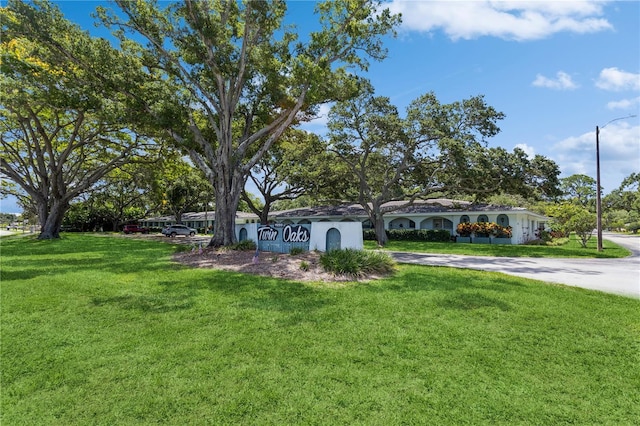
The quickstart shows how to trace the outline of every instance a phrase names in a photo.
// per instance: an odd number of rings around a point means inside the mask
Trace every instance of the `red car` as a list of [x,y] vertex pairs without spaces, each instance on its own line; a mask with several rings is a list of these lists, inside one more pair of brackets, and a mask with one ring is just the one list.
[[146,234],[150,231],[149,230],[148,228],[141,227],[137,225],[125,225],[122,231],[126,234],[137,233],[141,233]]

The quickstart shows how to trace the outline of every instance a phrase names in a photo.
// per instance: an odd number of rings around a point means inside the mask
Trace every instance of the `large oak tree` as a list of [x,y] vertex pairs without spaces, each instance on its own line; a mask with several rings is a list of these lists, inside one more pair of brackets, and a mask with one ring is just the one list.
[[242,197],[252,212],[259,216],[261,223],[268,224],[268,216],[274,206],[303,197],[307,200],[312,199],[316,202],[320,199],[338,194],[343,195],[351,186],[339,169],[340,163],[336,161],[335,155],[328,151],[326,142],[316,135],[302,130],[292,128],[287,130],[253,168],[250,176],[250,180],[258,191],[261,199],[259,204],[253,201],[250,193],[245,190]]
[[[93,38],[65,19],[56,7],[41,1],[30,3],[11,1],[0,11],[3,35],[0,47],[2,55],[0,83],[2,87],[0,113],[1,136],[0,173],[15,186],[3,186],[4,192],[11,192],[36,210],[41,226],[40,239],[57,238],[64,215],[73,199],[86,192],[105,175],[125,163],[145,156],[156,146],[146,138],[134,132],[130,125],[136,112],[127,99],[118,93],[120,89],[135,81],[130,62],[104,40]],[[103,76],[102,82],[94,79],[95,73]],[[74,60],[67,56],[66,52],[73,52]]]
[[[247,178],[260,159],[292,124],[312,117],[322,103],[350,98],[354,93],[354,71],[367,69],[369,59],[383,59],[386,53],[382,45],[382,37],[393,30],[399,19],[380,7],[380,2],[373,0],[335,0],[316,3],[319,29],[300,39],[294,27],[283,25],[287,7],[286,1],[187,0],[164,7],[159,2],[118,0],[119,14],[101,11],[103,22],[119,30],[124,46],[141,57],[150,73],[161,72],[168,84],[176,85],[174,95],[158,106],[149,99],[148,112],[162,118],[160,124],[180,146],[187,148],[194,163],[204,172],[214,188],[216,202],[214,235],[209,245],[230,245],[235,239],[235,214]],[[143,46],[133,41],[144,39]]]
[[406,116],[402,117],[386,97],[375,96],[373,87],[366,81],[361,84],[361,94],[353,99],[337,103],[332,109],[329,116],[329,133],[332,149],[349,168],[353,179],[358,184],[358,201],[367,213],[376,233],[378,244],[384,245],[387,239],[384,227],[384,214],[411,205],[415,200],[455,190],[463,191],[468,189],[460,175],[471,172],[457,169],[454,161],[457,154],[465,153],[466,157],[480,155],[485,139],[496,134],[499,130],[496,124],[504,115],[485,103],[480,96],[449,104],[441,104],[433,93],[428,93],[413,101],[407,109]]

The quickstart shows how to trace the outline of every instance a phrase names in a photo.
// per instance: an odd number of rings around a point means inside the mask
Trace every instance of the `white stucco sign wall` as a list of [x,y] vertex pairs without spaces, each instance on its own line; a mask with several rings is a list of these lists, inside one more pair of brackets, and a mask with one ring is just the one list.
[[310,250],[326,251],[327,245],[327,236],[332,228],[336,230],[340,233],[340,248],[344,249],[348,248],[353,249],[363,249],[363,239],[362,224],[359,222],[313,222],[311,230]]
[[[363,249],[363,241],[362,224],[358,222],[314,222],[306,225],[289,225],[277,224],[266,226],[260,226],[256,224],[242,224],[236,225],[236,237],[238,241],[247,240],[252,240],[257,243],[259,248],[266,251],[287,252],[294,246],[310,250],[327,251],[327,249],[342,248]],[[310,226],[310,231],[303,231]]]

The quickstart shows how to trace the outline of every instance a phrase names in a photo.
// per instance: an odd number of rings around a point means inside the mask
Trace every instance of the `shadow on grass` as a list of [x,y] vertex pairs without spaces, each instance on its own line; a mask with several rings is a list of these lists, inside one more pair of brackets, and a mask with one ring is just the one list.
[[293,313],[310,313],[328,305],[334,303],[324,292],[299,282],[248,274],[214,270],[199,270],[197,279],[182,282],[174,281],[164,281],[159,284],[169,291],[177,291],[186,290],[194,293],[204,291],[214,292],[233,297],[234,303],[240,308]]
[[100,297],[92,299],[92,304],[97,307],[106,306],[115,307],[126,310],[133,310],[148,313],[164,313],[190,309],[194,306],[193,296],[184,294],[166,293],[168,294],[137,295],[125,295],[110,297]]
[[408,265],[402,265],[399,273],[392,277],[384,280],[390,283],[384,287],[376,286],[371,288],[375,291],[384,291],[390,289],[396,291],[453,291],[458,292],[471,289],[496,291],[497,292],[507,292],[516,291],[522,288],[523,284],[519,283],[517,279],[511,279],[499,273],[483,272],[470,269],[459,269],[446,266]]
[[448,297],[437,303],[441,307],[449,309],[468,310],[474,310],[484,308],[496,308],[502,311],[509,311],[512,309],[510,305],[503,301],[477,293],[458,293],[453,296]]
[[56,240],[39,240],[35,238],[24,238],[3,242],[2,252],[3,264],[0,278],[5,281],[33,279],[43,275],[61,274],[94,270],[99,270],[103,272],[124,273],[137,272],[141,270],[149,271],[166,270],[168,264],[162,260],[169,256],[172,250],[171,246],[161,245],[151,242],[132,240],[117,240],[106,238],[73,236]]

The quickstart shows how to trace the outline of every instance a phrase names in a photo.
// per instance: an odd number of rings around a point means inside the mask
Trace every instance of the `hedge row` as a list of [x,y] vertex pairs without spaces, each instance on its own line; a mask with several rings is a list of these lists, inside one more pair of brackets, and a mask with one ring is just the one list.
[[[391,230],[385,230],[388,240],[409,241],[417,241],[440,242],[447,242],[451,240],[451,235],[449,231],[445,230],[421,229],[393,229]],[[376,240],[375,230],[363,230],[363,240]]]

